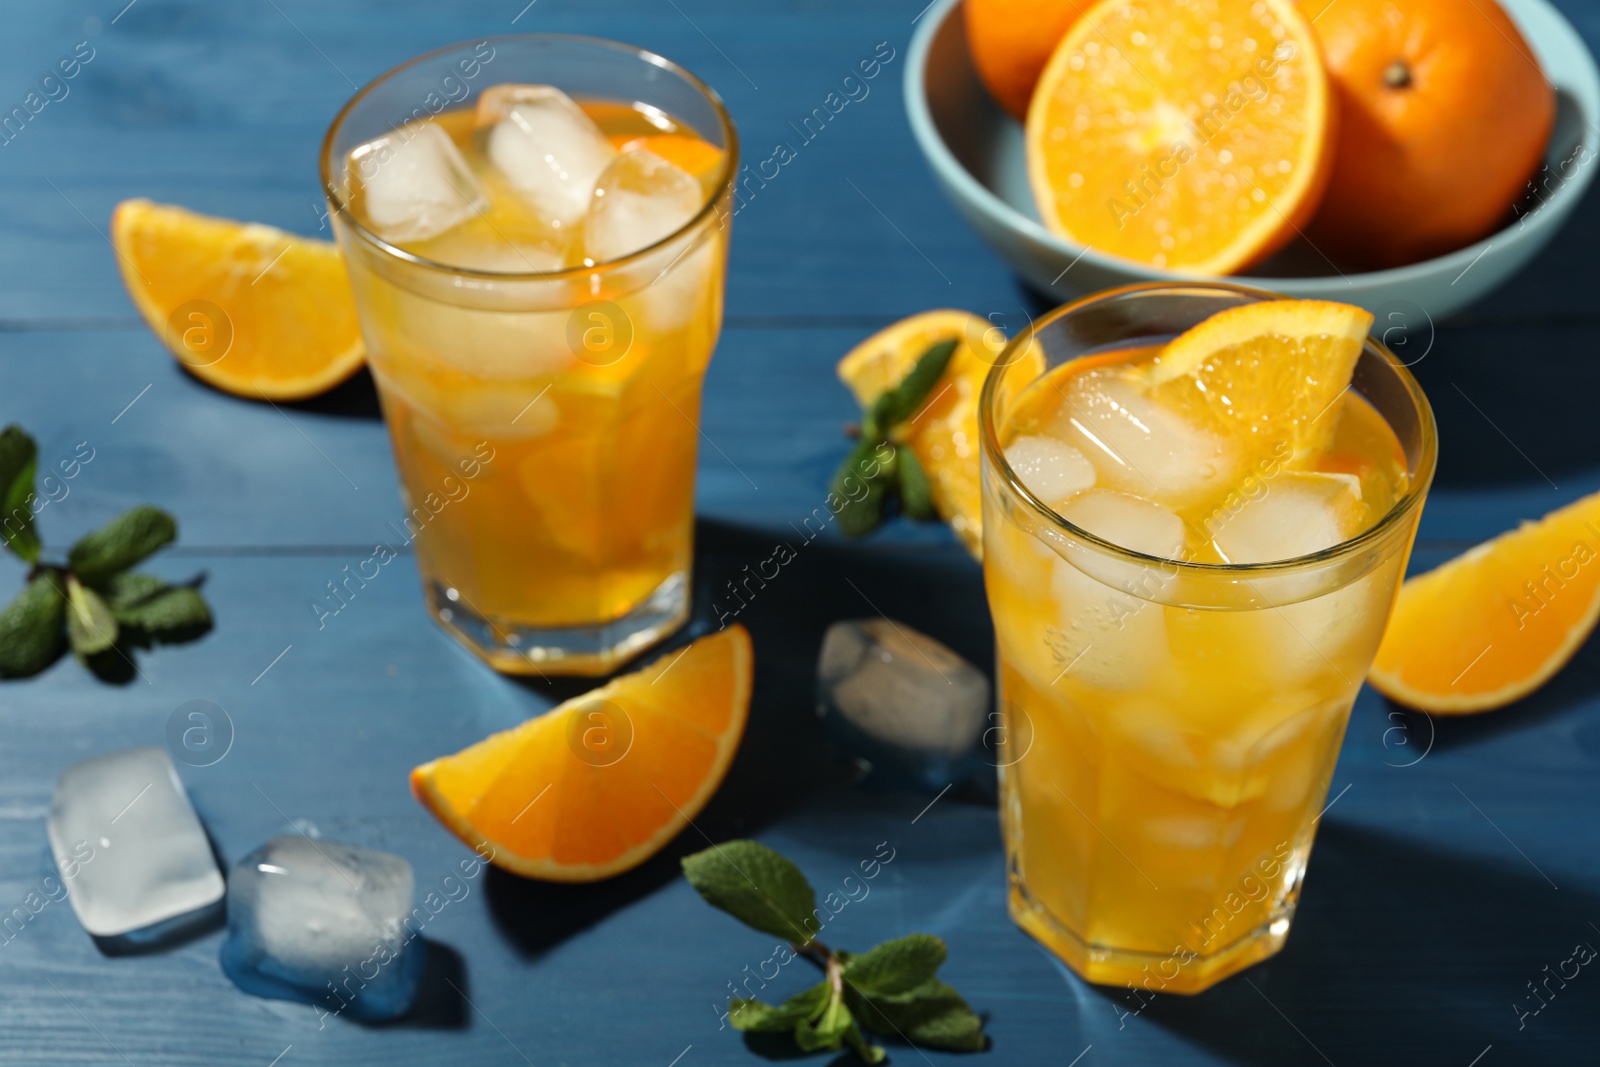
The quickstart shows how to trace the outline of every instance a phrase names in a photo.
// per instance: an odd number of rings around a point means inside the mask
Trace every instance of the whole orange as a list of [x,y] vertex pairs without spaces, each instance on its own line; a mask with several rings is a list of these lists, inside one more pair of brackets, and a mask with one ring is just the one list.
[[1025,119],[1033,89],[1053,49],[1076,18],[1094,0],[962,0],[969,50],[980,78],[993,97],[1017,119]]
[[1554,121],[1554,95],[1531,49],[1507,14],[1492,0],[1333,0],[1313,21],[1338,98],[1341,118],[1330,185],[1309,233],[1315,244],[1358,264],[1385,267],[1419,261],[1457,249],[1488,234],[1503,220],[1540,161]]

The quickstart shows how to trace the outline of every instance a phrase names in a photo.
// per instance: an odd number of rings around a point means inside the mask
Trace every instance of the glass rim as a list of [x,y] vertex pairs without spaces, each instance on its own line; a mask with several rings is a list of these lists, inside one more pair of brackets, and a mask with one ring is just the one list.
[[1009,490],[1047,524],[1103,554],[1140,566],[1175,568],[1177,574],[1231,578],[1292,573],[1342,561],[1383,540],[1422,503],[1434,477],[1437,455],[1437,429],[1430,403],[1410,370],[1379,340],[1369,333],[1363,344],[1363,354],[1370,350],[1395,373],[1418,413],[1420,436],[1418,460],[1406,491],[1377,522],[1353,536],[1316,552],[1265,563],[1210,563],[1174,559],[1145,553],[1116,544],[1066,520],[1027,488],[1006,459],[1000,446],[992,412],[1001,380],[1043,327],[1090,306],[1145,292],[1221,290],[1258,298],[1255,302],[1294,299],[1268,290],[1228,282],[1191,281],[1138,283],[1100,291],[1062,305],[1031,324],[1001,350],[986,377],[979,401],[979,432],[984,458]]
[[[645,48],[605,38],[576,34],[542,32],[498,35],[455,43],[427,51],[387,70],[361,87],[336,113],[325,133],[319,153],[319,172],[324,195],[331,207],[361,240],[383,254],[423,269],[490,281],[560,281],[623,270],[639,262],[696,228],[715,208],[735,182],[738,170],[739,144],[737,130],[720,95],[696,75],[675,62]],[[389,242],[365,226],[350,210],[332,179],[333,139],[357,106],[375,90],[417,65],[485,43],[541,43],[592,46],[626,54],[673,74],[695,89],[712,106],[725,141],[722,168],[711,195],[691,219],[656,242],[628,254],[587,266],[566,267],[552,271],[496,271],[456,266],[419,256]]]

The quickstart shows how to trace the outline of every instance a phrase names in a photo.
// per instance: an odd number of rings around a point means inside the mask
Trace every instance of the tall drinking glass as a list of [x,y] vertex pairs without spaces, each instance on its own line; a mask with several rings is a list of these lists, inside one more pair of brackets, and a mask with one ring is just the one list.
[[[1003,451],[1036,390],[1060,386],[1077,368],[1106,365],[1121,350],[1149,350],[1221,310],[1275,296],[1224,284],[1130,286],[1058,308],[1010,346],[988,377],[982,399],[984,573],[997,638],[998,697],[1002,721],[1002,816],[1013,919],[1086,979],[1151,992],[1194,993],[1277,951],[1285,941],[1352,703],[1371,664],[1401,579],[1436,461],[1432,413],[1414,378],[1387,349],[1369,337],[1358,361],[1339,432],[1352,462],[1392,463],[1394,500],[1374,526],[1321,552],[1267,564],[1198,563],[1143,554],[1077,527],[1027,489]],[[1236,508],[1265,491],[1273,471],[1262,470],[1240,488]]]
[[688,614],[700,387],[721,326],[731,186],[737,167],[736,131],[717,94],[684,69],[652,53],[600,39],[526,34],[457,45],[413,59],[363,88],[334,119],[320,154],[324,191],[345,260],[398,468],[407,516],[398,534],[413,545],[431,613],[446,630],[498,670],[517,672],[602,674],[676,628]]

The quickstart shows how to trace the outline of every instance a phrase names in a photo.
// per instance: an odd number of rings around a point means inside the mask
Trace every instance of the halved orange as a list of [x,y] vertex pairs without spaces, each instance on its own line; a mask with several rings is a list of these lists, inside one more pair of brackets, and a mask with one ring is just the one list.
[[412,793],[452,832],[500,867],[525,876],[561,882],[590,882],[629,870],[653,856],[701,812],[722,781],[742,738],[751,695],[753,656],[747,630],[736,624],[518,726],[412,770]]
[[1568,662],[1592,632],[1600,615],[1600,494],[1594,494],[1479,545],[1463,555],[1404,583],[1368,680],[1390,699],[1428,712],[1458,714],[1487,711],[1515,701],[1542,685]]
[[1315,34],[1292,0],[1103,0],[1077,19],[1055,48],[1034,91],[1024,132],[1029,176],[1041,217],[1050,229],[1080,245],[1166,269],[1201,274],[1228,274],[1260,260],[1289,240],[1316,210],[1331,171],[1334,104]]
[[1352,305],[1316,300],[1273,300],[1242,305],[1216,313],[1167,344],[1149,367],[1153,394],[1202,425],[1239,442],[1254,458],[1270,454],[1280,443],[1288,443],[1297,457],[1320,455],[1327,448],[1337,424],[1336,415],[1373,321],[1372,313]]
[[119,203],[112,218],[111,237],[128,294],[149,326],[192,374],[217,388],[241,397],[297,401],[326,391],[358,371],[366,357],[346,270],[335,244],[296,236],[268,226],[210,217],[137,198]]
[[[927,472],[934,506],[975,558],[982,558],[980,456],[978,421],[979,395],[989,370],[997,363],[1006,340],[1003,330],[966,311],[944,309],[926,312],[898,321],[857,345],[838,363],[837,372],[865,411],[884,392],[897,384],[933,344],[955,337],[959,342],[943,375],[917,413],[893,431],[893,438],[910,446]],[[1045,370],[1039,349],[1030,347],[1007,376],[1017,386],[1030,382]]]

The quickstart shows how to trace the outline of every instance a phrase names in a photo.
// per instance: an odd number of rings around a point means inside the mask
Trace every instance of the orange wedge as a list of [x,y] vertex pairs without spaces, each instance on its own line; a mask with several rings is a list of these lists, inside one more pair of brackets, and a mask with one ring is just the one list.
[[119,203],[112,218],[111,236],[128,293],[148,325],[192,374],[215,387],[236,395],[277,401],[302,399],[327,391],[360,369],[366,357],[348,279],[335,244],[298,237],[264,225],[208,217],[139,198]]
[[1030,181],[1042,220],[1051,230],[1079,245],[1171,270],[1201,274],[1227,274],[1261,260],[1290,239],[1313,215],[1331,172],[1333,104],[1316,37],[1292,0],[1104,0],[1080,16],[1053,51],[1035,90],[1027,116],[1025,140]]
[[709,176],[720,164],[724,154],[720,149],[697,137],[674,134],[658,134],[643,136],[620,135],[609,138],[620,153],[643,148],[671,162],[698,178]]
[[1337,413],[1374,318],[1360,307],[1318,300],[1276,300],[1247,304],[1219,312],[1168,343],[1152,363],[1149,373],[1154,394],[1198,423],[1240,442],[1253,459],[1267,456],[1282,443],[1289,443],[1298,458],[1324,453],[1337,426]]
[[524,876],[563,882],[591,882],[629,870],[653,856],[698,815],[721,783],[743,736],[751,694],[753,656],[747,630],[736,624],[518,726],[412,770],[412,792],[449,830],[500,867]]
[[[903,319],[858,344],[838,363],[837,372],[865,411],[881,394],[898,383],[932,344],[955,337],[959,341],[943,376],[916,414],[892,432],[896,440],[910,446],[928,474],[934,506],[975,558],[982,559],[981,498],[978,404],[984,381],[1006,342],[1004,333],[987,321],[963,310],[934,310]],[[1044,372],[1043,356],[1035,347],[1021,356],[1023,364],[1008,372],[1008,381],[1018,388]]]
[[1436,714],[1463,714],[1497,709],[1534,691],[1565,665],[1593,631],[1600,614],[1600,494],[1592,495],[1475,547],[1464,555],[1404,583],[1369,677],[1374,687],[1397,702]]

